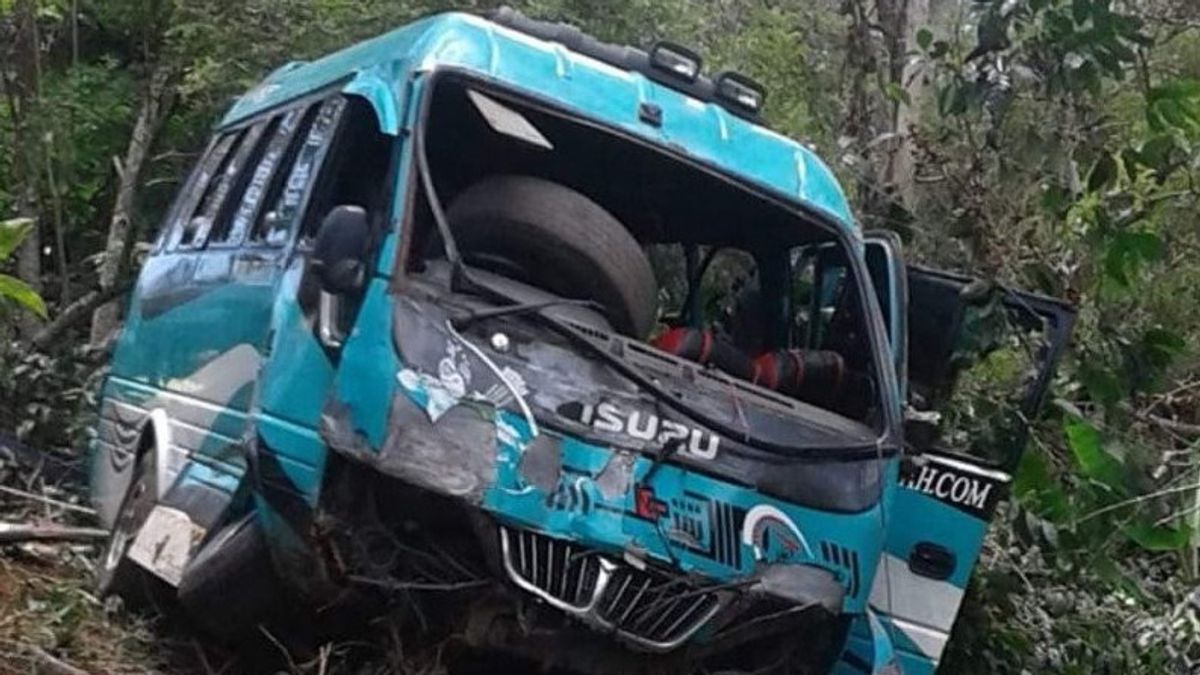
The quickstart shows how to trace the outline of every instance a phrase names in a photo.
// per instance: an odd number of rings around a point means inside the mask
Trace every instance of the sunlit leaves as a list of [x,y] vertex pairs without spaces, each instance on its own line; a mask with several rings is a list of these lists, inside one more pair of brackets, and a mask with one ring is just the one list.
[[[0,274],[0,299],[17,305],[36,314],[42,318],[46,318],[47,312],[45,304],[41,297],[25,282],[5,274]],[[34,226],[34,221],[27,217],[0,221],[0,261],[4,261],[12,255]]]
[[1200,80],[1175,80],[1153,88],[1148,94],[1146,111],[1147,121],[1151,129],[1156,132],[1180,132],[1190,137],[1200,136]]
[[32,312],[43,319],[47,318],[47,308],[41,297],[27,283],[8,275],[0,274],[0,299],[12,302]]
[[1161,525],[1156,525],[1144,520],[1137,520],[1125,526],[1122,530],[1128,537],[1145,550],[1159,552],[1180,550],[1191,544],[1192,530],[1185,525],[1181,524],[1171,526]]
[[0,261],[6,260],[12,255],[34,226],[34,221],[30,218],[15,218],[0,222]]
[[1115,492],[1123,492],[1124,473],[1121,462],[1107,451],[1099,431],[1086,421],[1080,420],[1070,420],[1064,425],[1069,448],[1084,476],[1093,481]]

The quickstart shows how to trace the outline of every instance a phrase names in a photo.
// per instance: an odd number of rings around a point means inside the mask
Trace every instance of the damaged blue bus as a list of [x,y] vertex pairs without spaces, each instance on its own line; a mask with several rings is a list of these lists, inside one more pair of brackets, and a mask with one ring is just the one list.
[[[427,18],[312,62],[283,65],[231,106],[178,194],[136,284],[102,391],[92,467],[93,498],[111,535],[97,573],[102,594],[127,594],[148,579],[165,586],[200,623],[227,635],[250,630],[286,597],[317,609],[405,598],[482,648],[503,650],[581,672],[931,673],[936,670],[985,535],[1072,329],[1073,309],[1059,301],[908,264],[895,234],[862,232],[833,173],[806,147],[769,129],[759,117],[768,92],[737,72],[706,75],[698,54],[663,41],[646,50],[603,43],[573,28],[501,10],[486,16],[452,13]],[[963,391],[999,405],[964,405]]]

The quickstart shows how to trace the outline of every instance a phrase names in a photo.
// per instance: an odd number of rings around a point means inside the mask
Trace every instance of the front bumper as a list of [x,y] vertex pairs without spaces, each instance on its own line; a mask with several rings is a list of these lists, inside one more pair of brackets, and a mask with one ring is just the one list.
[[526,530],[500,526],[499,533],[501,564],[511,583],[549,605],[641,651],[661,653],[673,651],[699,635],[713,647],[784,631],[802,613],[821,612],[829,620],[836,618],[844,601],[844,586],[830,571],[807,565],[765,565],[755,576],[732,583],[722,583],[636,560],[611,557],[569,541]]

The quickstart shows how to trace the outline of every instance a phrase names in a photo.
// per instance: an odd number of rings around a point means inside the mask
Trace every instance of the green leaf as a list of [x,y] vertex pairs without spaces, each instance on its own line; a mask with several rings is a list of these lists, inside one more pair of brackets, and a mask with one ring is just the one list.
[[1174,129],[1189,133],[1200,133],[1200,81],[1180,79],[1153,88],[1147,96],[1146,118],[1152,130],[1160,133]]
[[952,82],[944,87],[939,93],[939,110],[942,116],[957,116],[967,112],[969,101],[968,85],[960,82]]
[[1072,16],[1076,24],[1083,25],[1091,15],[1092,8],[1089,0],[1073,0],[1072,5]]
[[1170,365],[1186,348],[1186,342],[1182,337],[1170,331],[1158,327],[1147,331],[1142,337],[1143,352],[1150,363],[1157,368],[1164,369]]
[[31,311],[43,319],[47,319],[47,310],[43,300],[29,285],[22,281],[8,275],[0,274],[0,298],[6,298]]
[[916,36],[916,42],[922,50],[928,50],[933,40],[933,35],[931,31],[925,28],[918,29]]
[[1013,494],[1028,509],[1049,520],[1060,521],[1069,515],[1069,502],[1059,483],[1051,474],[1048,464],[1042,456],[1034,452],[1025,452],[1021,458],[1013,478]]
[[1108,50],[1118,59],[1124,63],[1133,63],[1137,61],[1137,56],[1134,51],[1124,44],[1118,41],[1112,41],[1108,46]]
[[909,92],[896,83],[890,82],[885,85],[885,95],[891,100],[897,103],[902,103],[907,106],[912,106],[912,101]]
[[1136,157],[1139,162],[1159,173],[1163,173],[1168,169],[1179,146],[1174,135],[1169,134],[1159,134],[1146,141],[1136,153]]
[[34,227],[34,220],[30,218],[15,218],[0,222],[0,261],[7,260]]
[[1192,533],[1188,526],[1182,525],[1174,527],[1156,526],[1144,521],[1139,520],[1129,524],[1123,528],[1124,533],[1133,541],[1145,550],[1155,552],[1174,551],[1181,550],[1190,544]]
[[1094,366],[1086,362],[1080,365],[1080,378],[1091,399],[1096,402],[1106,406],[1110,406],[1118,402],[1123,396],[1123,389],[1119,378],[1112,370]]
[[1041,199],[1041,206],[1050,214],[1057,217],[1062,216],[1072,204],[1074,200],[1067,189],[1057,184],[1050,184],[1044,189]]
[[1094,192],[1107,187],[1115,181],[1117,177],[1119,169],[1116,159],[1109,153],[1104,153],[1098,159],[1089,173],[1088,184],[1088,190]]
[[1082,420],[1071,420],[1064,425],[1069,446],[1076,461],[1086,477],[1117,492],[1123,492],[1123,468],[1121,463],[1112,455],[1105,450],[1100,433],[1090,424]]
[[1122,286],[1127,286],[1131,277],[1147,262],[1159,259],[1162,255],[1163,245],[1158,236],[1148,232],[1125,231],[1120,233],[1110,242],[1104,258],[1104,268],[1107,276]]

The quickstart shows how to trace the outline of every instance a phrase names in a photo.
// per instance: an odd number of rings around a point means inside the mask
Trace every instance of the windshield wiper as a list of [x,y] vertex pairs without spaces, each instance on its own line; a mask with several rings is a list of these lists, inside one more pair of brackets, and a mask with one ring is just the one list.
[[461,330],[479,321],[498,317],[525,314],[542,310],[549,307],[565,305],[589,308],[601,312],[605,309],[597,302],[589,300],[559,298],[543,301],[519,303],[479,310],[473,310],[465,316],[452,319],[451,323],[456,330]]

